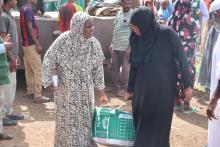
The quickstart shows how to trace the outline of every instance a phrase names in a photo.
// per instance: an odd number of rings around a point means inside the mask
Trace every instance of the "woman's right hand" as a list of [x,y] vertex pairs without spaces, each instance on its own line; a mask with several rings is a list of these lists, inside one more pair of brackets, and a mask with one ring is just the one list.
[[5,38],[4,37],[4,42],[12,42],[12,40],[10,34],[7,34]]
[[104,93],[102,96],[101,94],[99,101],[99,105],[102,105],[108,103],[108,99],[106,95]]
[[12,51],[13,44],[11,43],[13,42],[4,41],[3,43],[5,47],[8,52],[11,51]]
[[127,101],[131,100],[131,99],[133,96],[133,92],[127,92],[125,96],[125,100]]
[[46,89],[51,92],[53,92],[58,88],[56,87],[52,84],[50,85],[46,88]]

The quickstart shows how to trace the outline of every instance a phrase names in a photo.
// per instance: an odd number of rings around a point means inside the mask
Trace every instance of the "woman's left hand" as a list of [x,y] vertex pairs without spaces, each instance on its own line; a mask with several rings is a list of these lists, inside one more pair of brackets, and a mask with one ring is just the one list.
[[189,87],[185,89],[185,100],[186,102],[190,102],[190,101],[192,98],[192,89],[193,88]]
[[99,101],[99,105],[102,105],[108,103],[108,99],[106,95],[104,94],[105,95],[101,95]]
[[55,86],[52,84],[50,85],[46,88],[46,89],[51,92],[55,92],[57,90],[57,86]]

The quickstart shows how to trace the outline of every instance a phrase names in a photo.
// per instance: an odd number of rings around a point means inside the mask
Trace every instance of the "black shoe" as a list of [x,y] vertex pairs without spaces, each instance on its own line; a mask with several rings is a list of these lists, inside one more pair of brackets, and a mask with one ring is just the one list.
[[24,115],[20,114],[17,114],[13,112],[11,115],[7,115],[6,117],[12,120],[23,120],[24,119]]
[[16,126],[17,125],[17,121],[16,120],[12,120],[6,117],[7,118],[3,118],[3,126]]

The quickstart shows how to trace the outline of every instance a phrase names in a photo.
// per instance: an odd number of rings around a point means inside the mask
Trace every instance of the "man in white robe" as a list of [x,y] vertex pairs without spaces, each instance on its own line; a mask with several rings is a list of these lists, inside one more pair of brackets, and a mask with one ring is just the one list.
[[[210,120],[209,119],[208,130],[208,147],[220,147],[220,99],[219,101],[220,95],[220,36],[219,36],[216,43],[213,53],[212,64],[211,78],[210,101],[209,106],[207,110],[207,115]],[[219,33],[220,31],[220,1],[218,0],[217,0],[213,2],[210,7],[210,14],[212,21],[213,19],[213,24],[215,28]]]

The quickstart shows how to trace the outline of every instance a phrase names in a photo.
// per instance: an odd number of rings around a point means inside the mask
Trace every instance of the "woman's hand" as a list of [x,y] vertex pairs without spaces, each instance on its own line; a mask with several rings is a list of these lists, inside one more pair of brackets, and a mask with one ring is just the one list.
[[53,85],[54,84],[52,84],[45,89],[49,90],[47,91],[54,92],[55,88],[56,89]]
[[43,53],[43,49],[42,49],[41,45],[37,44],[39,45],[36,45],[36,51],[39,52],[37,53],[41,55]]
[[126,101],[131,100],[132,96],[133,98],[133,93],[131,92],[127,92],[125,96],[125,99]]
[[105,93],[104,88],[103,90],[99,90],[100,99],[99,100],[99,105],[102,105],[107,103],[108,101],[108,99]]
[[11,51],[12,51],[13,44],[11,43],[13,42],[5,41],[3,43],[5,47],[8,52]]
[[108,103],[108,99],[106,95],[104,94],[105,95],[101,95],[99,101],[99,105],[102,105]]
[[8,35],[4,38],[4,42],[12,42],[12,40],[10,34],[6,34]]
[[10,72],[15,72],[17,69],[17,60],[15,59],[16,60],[11,60],[9,63],[9,68]]
[[189,87],[185,89],[185,102],[190,102],[192,98],[192,89],[193,88]]

